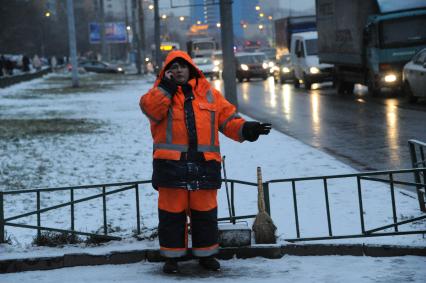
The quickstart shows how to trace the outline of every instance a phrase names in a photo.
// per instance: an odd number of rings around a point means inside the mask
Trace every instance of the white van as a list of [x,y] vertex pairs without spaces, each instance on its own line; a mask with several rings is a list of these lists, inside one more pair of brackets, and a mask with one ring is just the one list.
[[290,52],[291,56],[291,60],[294,68],[294,78],[295,76],[294,84],[296,88],[300,88],[300,83],[303,82],[306,89],[310,89],[312,84],[327,81],[333,81],[333,65],[327,64],[319,64],[318,47],[317,43],[318,39],[318,35],[316,31],[309,31],[311,32],[296,33],[292,35]]

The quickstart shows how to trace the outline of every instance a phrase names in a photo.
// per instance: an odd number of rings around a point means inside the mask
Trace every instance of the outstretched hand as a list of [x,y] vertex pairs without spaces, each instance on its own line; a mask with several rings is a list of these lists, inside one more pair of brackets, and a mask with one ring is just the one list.
[[248,121],[250,122],[245,122],[243,126],[242,132],[244,139],[249,141],[252,142],[257,140],[260,134],[261,135],[268,135],[271,129],[271,123],[263,123]]
[[260,135],[268,135],[271,129],[272,124],[270,123],[260,123],[260,125],[258,127],[257,131],[258,131]]

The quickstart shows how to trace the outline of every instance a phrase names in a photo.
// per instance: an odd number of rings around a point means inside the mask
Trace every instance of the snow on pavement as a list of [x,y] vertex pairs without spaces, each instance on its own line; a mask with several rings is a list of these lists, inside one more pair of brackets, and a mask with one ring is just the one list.
[[263,282],[267,283],[280,282],[295,282],[356,283],[381,282],[385,283],[416,282],[423,282],[426,277],[426,258],[411,256],[382,258],[343,256],[285,256],[280,259],[265,259],[261,258],[220,260],[222,267],[220,272],[208,272],[199,267],[195,260],[180,263],[181,274],[175,275],[166,275],[161,272],[162,263],[143,262],[123,265],[110,265],[66,268],[47,271],[34,271],[0,275],[0,282],[40,282],[47,283],[88,282],[92,283],[103,282],[155,282],[162,283],[179,281],[184,282],[258,283]]

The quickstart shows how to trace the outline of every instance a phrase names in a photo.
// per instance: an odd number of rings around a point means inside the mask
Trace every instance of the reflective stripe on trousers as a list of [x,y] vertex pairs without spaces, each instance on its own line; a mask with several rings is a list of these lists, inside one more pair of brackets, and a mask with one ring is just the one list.
[[186,254],[188,247],[188,235],[187,216],[190,216],[190,223],[192,238],[192,252],[194,256],[204,257],[212,255],[218,252],[217,200],[217,190],[203,190],[189,191],[185,189],[169,188],[159,188],[159,197],[158,201],[159,215],[159,230],[160,252],[163,257],[180,257]]

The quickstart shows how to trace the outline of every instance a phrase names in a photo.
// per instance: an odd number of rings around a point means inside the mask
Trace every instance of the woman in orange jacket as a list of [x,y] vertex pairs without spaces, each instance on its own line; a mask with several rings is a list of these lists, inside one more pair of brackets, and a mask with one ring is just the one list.
[[189,217],[192,237],[192,254],[199,258],[200,265],[209,270],[218,271],[221,264],[212,256],[218,252],[217,191],[221,186],[221,157],[219,147],[219,130],[228,137],[239,142],[257,140],[260,134],[268,134],[272,125],[246,121],[237,114],[236,108],[225,99],[218,90],[214,89],[194,63],[188,54],[182,51],[172,51],[167,56],[164,66],[152,88],[140,100],[141,111],[149,118],[153,140],[153,174],[152,181],[153,187],[159,191],[158,207],[159,211],[159,232],[160,254],[167,259],[162,270],[166,273],[178,273],[177,259],[185,255],[188,248],[187,218]]

